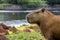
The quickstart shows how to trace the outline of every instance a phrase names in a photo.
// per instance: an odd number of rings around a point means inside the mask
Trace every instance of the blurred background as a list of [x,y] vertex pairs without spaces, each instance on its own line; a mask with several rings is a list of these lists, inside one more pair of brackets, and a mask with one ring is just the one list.
[[0,0],[0,22],[5,24],[8,25],[12,25],[10,26],[14,25],[12,26],[17,25],[19,25],[27,23],[26,19],[26,15],[30,12],[32,12],[32,10],[39,9],[40,8],[44,8],[48,10],[49,10],[55,14],[59,15],[60,11],[60,0]]

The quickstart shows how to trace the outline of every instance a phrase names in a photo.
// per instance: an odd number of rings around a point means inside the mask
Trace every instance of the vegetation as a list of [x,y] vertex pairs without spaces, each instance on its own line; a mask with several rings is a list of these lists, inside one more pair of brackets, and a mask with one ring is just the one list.
[[[41,33],[32,28],[31,30],[29,27],[34,27],[38,25],[34,24],[29,24],[25,25],[24,23],[24,25],[17,27],[16,27],[19,31],[20,29],[20,32],[12,33],[11,33],[7,35],[4,35],[10,40],[45,40],[43,36],[42,37]],[[27,32],[28,29],[29,29],[31,31]],[[26,30],[25,30],[27,27],[29,28]],[[24,29],[25,31],[23,31]]]
[[[54,5],[54,4],[60,4],[60,0],[0,0],[0,4],[18,4],[18,5],[21,5],[23,9],[27,9],[27,8],[36,8],[36,7],[39,7],[40,5]],[[0,6],[2,6],[0,5]],[[2,8],[0,7],[0,8]]]
[[34,32],[21,32],[19,33],[7,35],[5,36],[11,40],[44,40],[44,37],[39,34],[40,33]]

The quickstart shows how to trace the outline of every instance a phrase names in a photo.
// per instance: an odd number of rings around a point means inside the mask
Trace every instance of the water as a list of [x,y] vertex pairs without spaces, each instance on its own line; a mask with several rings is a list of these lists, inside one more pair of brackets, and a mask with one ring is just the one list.
[[25,20],[12,20],[10,21],[0,21],[0,23],[3,23],[8,26],[16,26],[14,27],[18,26],[17,27],[24,24],[28,24],[29,23]]
[[[18,26],[17,27],[24,24],[28,24],[27,20],[24,20],[26,16],[29,12],[33,12],[28,10],[26,11],[8,11],[0,10],[0,20],[2,20],[4,21],[0,21],[0,23],[3,23],[8,26],[16,26],[14,27]],[[60,8],[59,10],[57,9],[50,9],[52,10],[49,10],[55,14],[59,15],[60,13]],[[14,20],[16,19],[24,19],[22,20]],[[9,20],[10,21],[5,21],[5,20]]]

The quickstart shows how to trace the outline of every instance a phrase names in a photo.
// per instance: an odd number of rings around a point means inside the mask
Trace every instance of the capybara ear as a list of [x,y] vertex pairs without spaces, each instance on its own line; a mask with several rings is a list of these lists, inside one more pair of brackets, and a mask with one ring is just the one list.
[[44,12],[46,10],[43,8],[42,7],[41,12]]

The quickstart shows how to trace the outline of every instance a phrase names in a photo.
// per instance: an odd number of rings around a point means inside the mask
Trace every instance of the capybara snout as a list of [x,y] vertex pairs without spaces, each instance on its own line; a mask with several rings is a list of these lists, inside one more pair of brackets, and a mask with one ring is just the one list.
[[32,18],[34,17],[30,17],[28,16],[26,17],[28,22],[31,23],[32,22]]
[[40,18],[39,17],[38,13],[30,13],[28,14],[27,14],[26,18],[29,23],[35,23],[39,21],[40,20],[36,18]]

